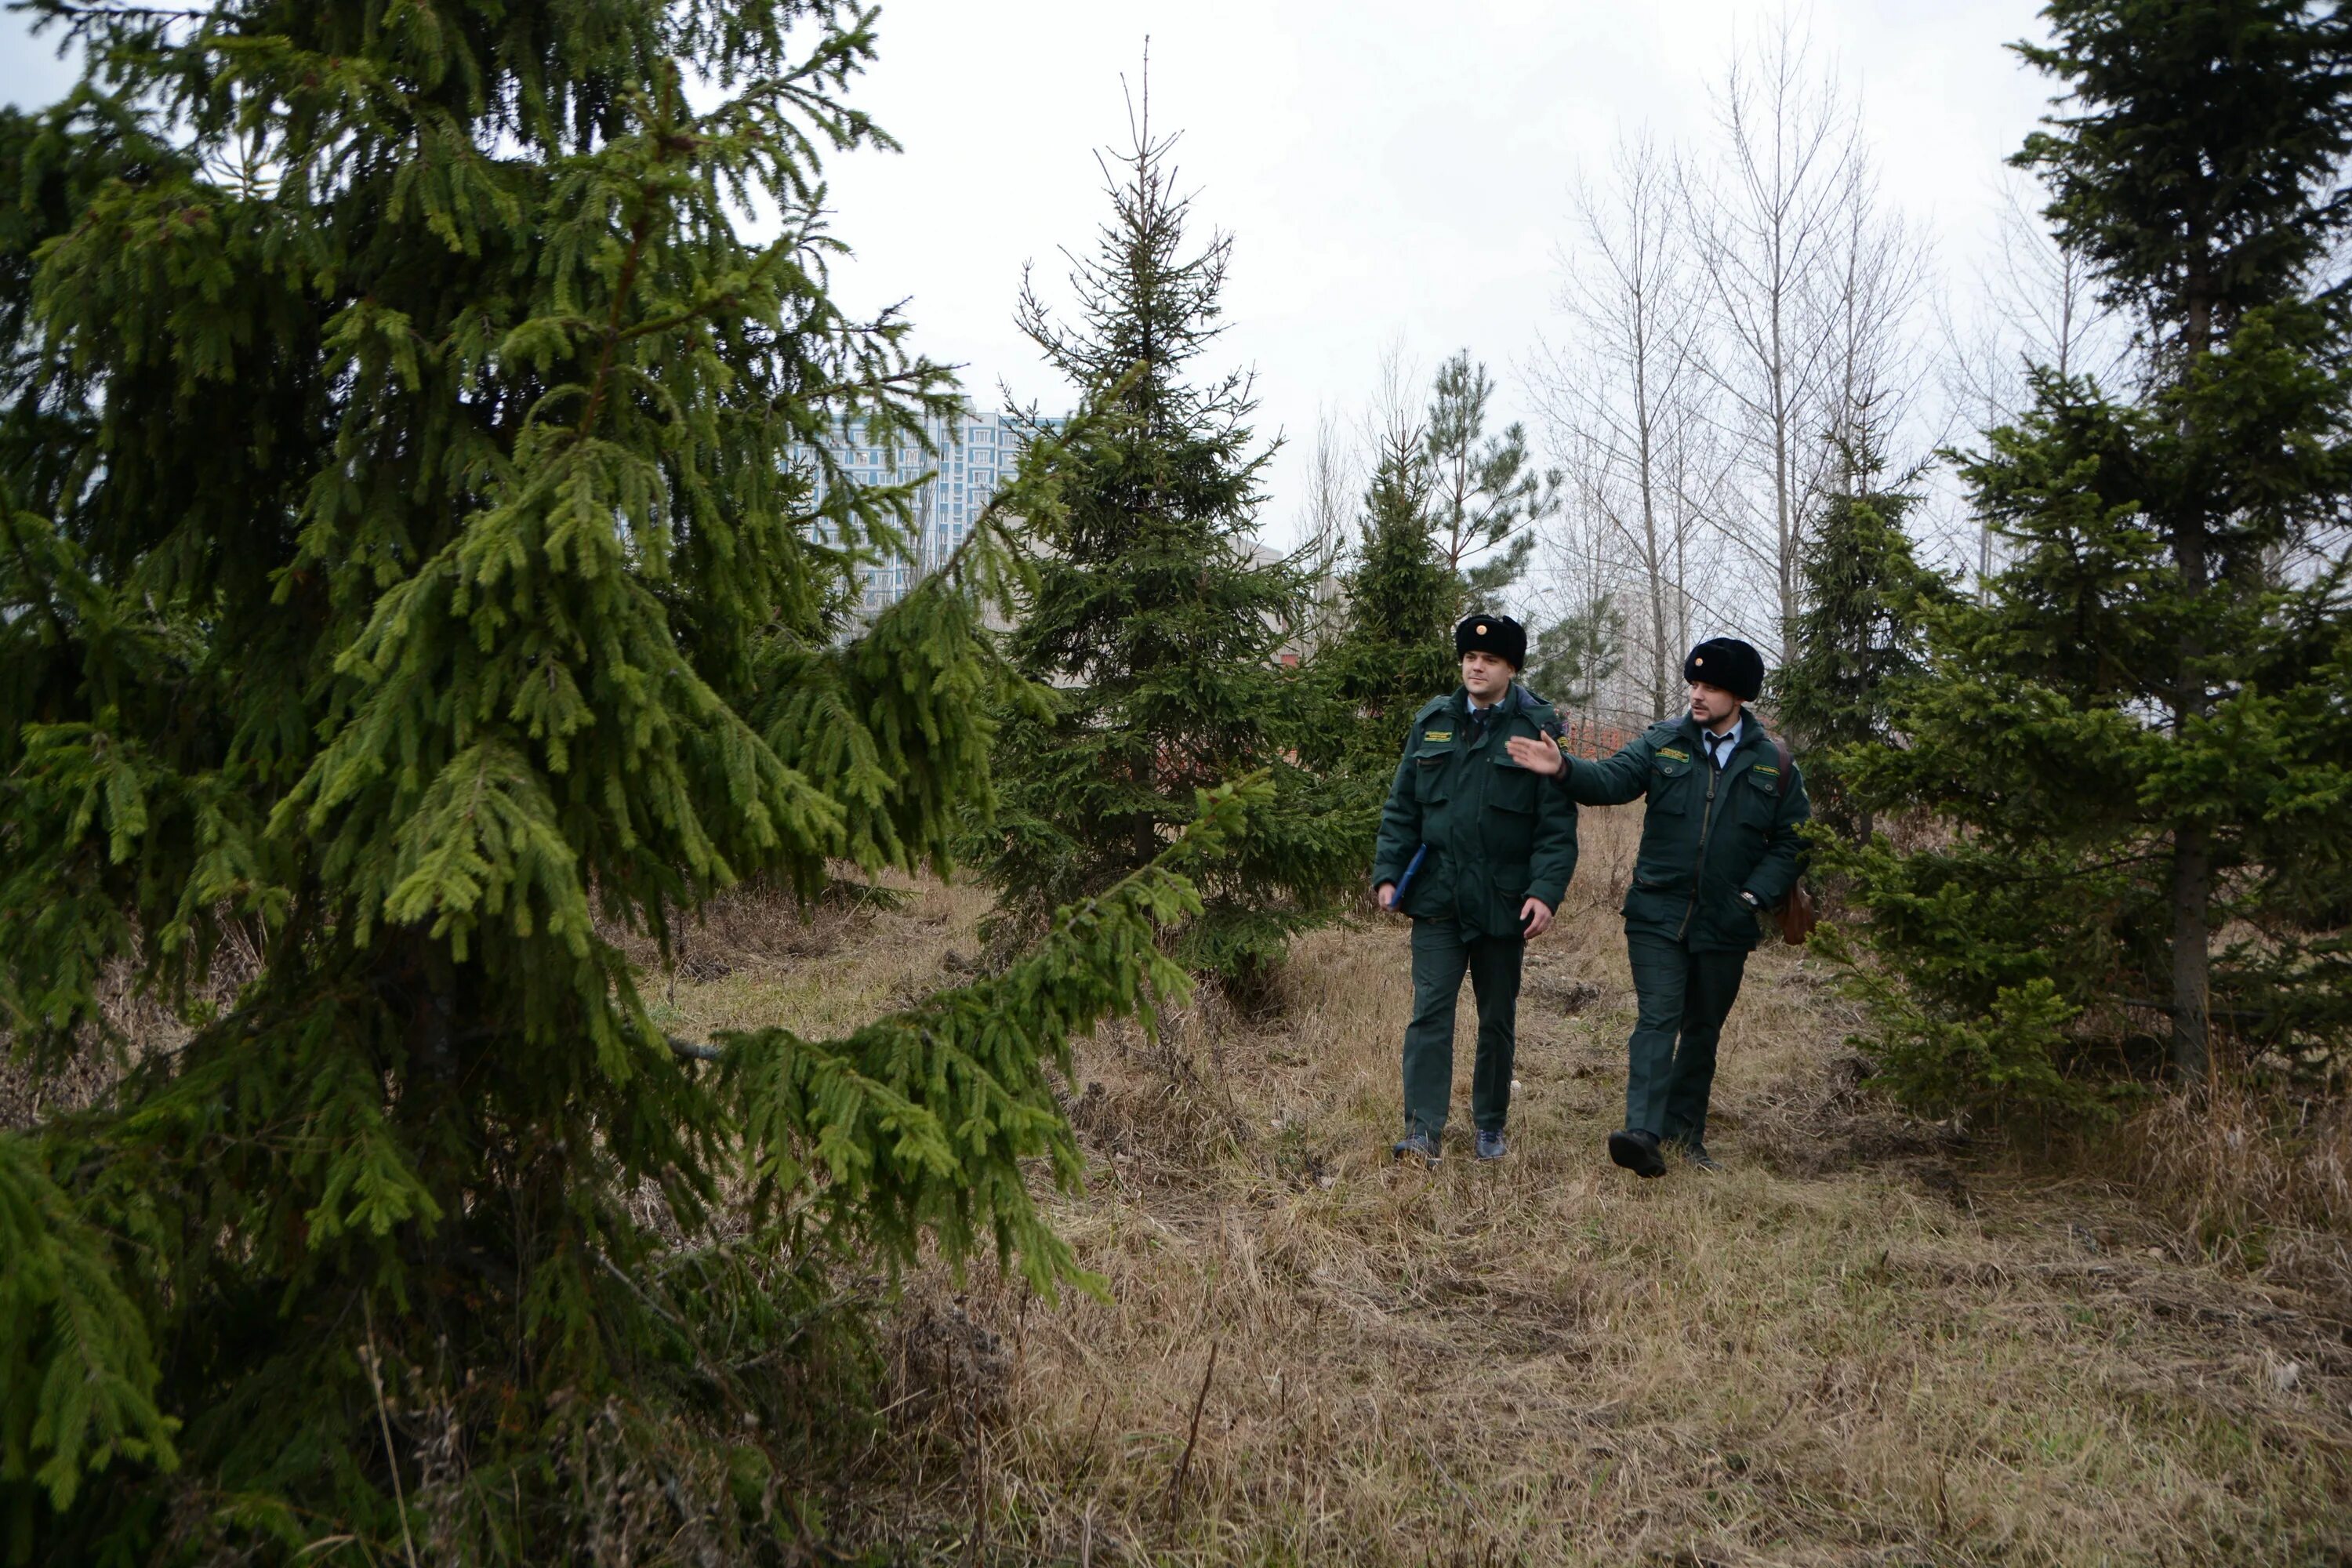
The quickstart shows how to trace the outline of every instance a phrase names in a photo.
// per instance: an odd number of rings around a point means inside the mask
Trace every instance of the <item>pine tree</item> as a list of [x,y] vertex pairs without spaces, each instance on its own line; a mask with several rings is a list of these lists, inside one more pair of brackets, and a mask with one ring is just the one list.
[[1537,636],[1526,678],[1528,687],[1561,710],[1588,708],[1597,704],[1601,688],[1621,671],[1627,629],[1626,617],[1611,593],[1601,592],[1542,628]]
[[1898,695],[1893,721],[1907,743],[1856,755],[1849,777],[1865,801],[1931,810],[1956,829],[1950,842],[1902,858],[1882,845],[1839,857],[1866,910],[1882,1036],[1924,1100],[2074,1105],[2133,1057],[2140,1018],[2168,1017],[2162,1054],[2179,1081],[2199,1085],[2212,1068],[2209,1017],[2283,1069],[2352,1034],[2343,803],[2352,796],[2352,740],[2342,719],[2347,627],[2346,323],[2336,298],[2335,244],[2352,208],[2337,179],[2352,141],[2352,17],[2285,0],[2057,0],[2053,43],[2022,52],[2072,89],[2066,109],[2019,157],[2043,174],[2058,239],[2087,258],[2110,303],[2135,311],[2147,363],[2145,388],[2127,399],[2080,377],[2036,373],[2031,409],[1963,465],[1976,507],[2006,542],[1987,605],[1949,605],[1928,617],[1930,673]]
[[[833,1042],[762,1030],[709,1045],[667,1039],[648,1016],[616,933],[655,935],[746,877],[815,889],[844,858],[869,869],[938,862],[964,803],[987,800],[992,713],[1020,689],[980,624],[972,589],[1007,569],[994,529],[852,643],[839,640],[855,569],[902,538],[906,492],[807,478],[843,416],[912,438],[953,391],[894,318],[851,320],[827,295],[818,150],[889,144],[841,95],[874,56],[871,16],[807,0],[232,0],[194,12],[40,3],[85,41],[90,76],[58,107],[0,119],[0,1001],[14,1051],[38,1074],[105,1049],[100,977],[116,963],[194,1026],[185,1046],[134,1062],[100,1104],[0,1140],[0,1517],[10,1563],[315,1561],[331,1545],[379,1561],[565,1562],[635,1531],[698,1560],[750,1560],[796,1535],[809,1442],[839,1394],[808,1348],[839,1330],[825,1270],[992,1250],[1047,1291],[1074,1274],[1024,1180],[1029,1161],[1066,1182],[1077,1161],[1050,1080],[1073,1033],[1179,986],[1155,933],[1200,908],[1179,869],[1229,838],[1263,784],[1191,803],[1194,833],[1104,888],[1019,966]],[[212,983],[227,943],[262,959],[234,994]],[[730,1171],[754,1198],[749,1227],[718,1215]],[[1050,517],[1051,488],[1033,480],[1007,504]],[[754,208],[782,230],[763,245],[740,231]]]
[[1790,746],[1801,752],[1816,820],[1831,830],[1866,843],[1873,831],[1873,811],[1846,788],[1841,758],[1846,748],[1895,745],[1901,740],[1893,720],[1893,696],[1922,673],[1926,660],[1924,615],[1949,596],[1944,579],[1919,565],[1904,521],[1917,497],[1881,486],[1885,465],[1866,420],[1840,446],[1837,483],[1820,501],[1818,524],[1800,554],[1801,610],[1791,628],[1792,658],[1773,675],[1773,714]]
[[1303,726],[1299,684],[1277,656],[1307,609],[1307,575],[1289,562],[1259,559],[1250,537],[1265,452],[1252,449],[1249,379],[1238,370],[1194,380],[1193,364],[1216,339],[1232,241],[1222,233],[1190,249],[1191,197],[1174,189],[1170,139],[1150,131],[1148,88],[1129,153],[1105,164],[1111,214],[1089,258],[1072,258],[1077,320],[1066,326],[1024,282],[1019,321],[1050,363],[1082,392],[1085,421],[1065,444],[1055,471],[1060,503],[1052,516],[1033,519],[1037,583],[1008,645],[1020,672],[1055,689],[1051,709],[1011,714],[997,742],[1003,802],[986,837],[985,871],[1003,895],[998,938],[1034,929],[1055,906],[1085,898],[1150,861],[1193,813],[1198,791],[1244,773],[1265,772],[1274,789],[1238,854],[1203,884],[1204,910],[1178,944],[1183,963],[1255,996],[1285,954],[1291,934],[1327,917],[1363,870],[1356,844],[1334,820],[1328,786],[1292,760]]
[[1559,509],[1559,474],[1538,474],[1532,465],[1524,427],[1516,422],[1492,437],[1486,431],[1494,388],[1488,371],[1464,349],[1442,364],[1433,384],[1425,429],[1432,525],[1446,565],[1463,579],[1465,604],[1491,605],[1523,575],[1535,544],[1534,527]]

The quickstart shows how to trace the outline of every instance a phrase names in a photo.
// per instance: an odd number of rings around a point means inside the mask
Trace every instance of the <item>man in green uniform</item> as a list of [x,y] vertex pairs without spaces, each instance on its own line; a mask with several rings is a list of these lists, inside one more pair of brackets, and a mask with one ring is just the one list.
[[1411,915],[1414,1007],[1402,1050],[1405,1134],[1391,1152],[1436,1163],[1450,1105],[1456,1000],[1465,969],[1472,980],[1479,1022],[1472,1099],[1477,1159],[1502,1158],[1515,1049],[1515,1018],[1525,941],[1547,930],[1572,874],[1576,858],[1576,807],[1566,793],[1537,776],[1507,749],[1514,738],[1536,743],[1555,758],[1559,723],[1551,709],[1515,682],[1526,653],[1526,631],[1508,616],[1472,616],[1454,628],[1464,684],[1449,696],[1433,699],[1415,714],[1382,815],[1372,877],[1379,903]]
[[1648,800],[1642,841],[1623,912],[1638,1005],[1638,1023],[1631,1037],[1625,1126],[1607,1141],[1612,1160],[1646,1178],[1664,1173],[1664,1148],[1678,1148],[1696,1167],[1717,1169],[1703,1142],[1718,1039],[1759,931],[1759,916],[1788,898],[1801,872],[1800,826],[1811,815],[1801,776],[1744,705],[1760,692],[1764,673],[1760,654],[1738,638],[1713,638],[1696,647],[1685,663],[1692,704],[1687,716],[1661,722],[1607,760],[1572,759],[1550,742],[1512,741],[1507,749],[1529,770],[1558,776],[1573,800],[1591,805]]

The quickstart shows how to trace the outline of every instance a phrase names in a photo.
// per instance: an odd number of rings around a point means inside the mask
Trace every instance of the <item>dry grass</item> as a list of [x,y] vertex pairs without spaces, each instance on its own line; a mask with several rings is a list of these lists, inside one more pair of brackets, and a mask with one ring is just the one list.
[[[1046,1306],[992,1280],[918,1282],[907,1342],[935,1343],[950,1321],[968,1365],[997,1369],[960,1417],[914,1397],[846,1517],[910,1557],[945,1560],[1613,1563],[2342,1563],[2352,1531],[2352,1327],[2344,1300],[2245,1270],[2115,1186],[2010,1169],[1884,1109],[1861,1089],[1834,1004],[1793,953],[1760,952],[1725,1037],[1713,1145],[1730,1169],[1640,1184],[1606,1165],[1600,1142],[1619,1119],[1631,991],[1613,910],[1631,851],[1629,813],[1589,814],[1583,868],[1561,926],[1530,952],[1509,1160],[1478,1169],[1458,1142],[1433,1175],[1388,1163],[1408,981],[1401,925],[1327,931],[1301,944],[1279,1021],[1255,1025],[1201,1004],[1157,1047],[1117,1031],[1084,1048],[1075,1114],[1095,1164],[1088,1192],[1057,1203],[1056,1218],[1108,1294]],[[961,973],[984,900],[969,890],[927,887],[902,910],[834,915],[834,935],[675,989],[680,1023],[837,1028]],[[2303,1227],[2341,1249],[2342,1208]],[[1469,1034],[1465,1005],[1456,1108],[1466,1105]]]
[[2108,1149],[2095,1152],[2095,1159],[2125,1173],[2143,1198],[2163,1209],[2207,1251],[2263,1279],[2352,1300],[2352,1105],[2306,1100],[2262,1100],[2224,1084],[2205,1100],[2164,1100],[2126,1126]]

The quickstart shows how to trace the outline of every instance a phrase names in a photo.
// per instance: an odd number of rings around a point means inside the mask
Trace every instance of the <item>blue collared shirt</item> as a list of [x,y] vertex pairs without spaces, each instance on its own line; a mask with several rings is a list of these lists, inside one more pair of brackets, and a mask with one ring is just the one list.
[[1736,750],[1744,729],[1745,719],[1744,710],[1730,728],[1723,732],[1720,740],[1714,739],[1714,731],[1702,730],[1702,743],[1706,744],[1718,771],[1726,765],[1731,753]]

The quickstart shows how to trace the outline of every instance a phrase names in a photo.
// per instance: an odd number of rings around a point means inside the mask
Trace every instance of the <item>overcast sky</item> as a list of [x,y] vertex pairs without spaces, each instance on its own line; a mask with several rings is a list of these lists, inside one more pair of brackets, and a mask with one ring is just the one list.
[[[1780,13],[1778,5],[1729,0],[1458,0],[1444,8],[1390,0],[1042,0],[981,5],[967,0],[890,0],[882,12],[880,59],[854,95],[905,145],[901,154],[861,153],[831,168],[836,232],[856,253],[836,276],[854,306],[906,298],[926,351],[961,364],[974,395],[993,402],[998,382],[1054,409],[1070,400],[1011,324],[1023,262],[1034,259],[1049,300],[1066,298],[1057,246],[1086,247],[1107,207],[1094,151],[1126,135],[1122,77],[1135,82],[1150,36],[1153,125],[1183,132],[1177,160],[1200,220],[1235,236],[1223,360],[1256,369],[1262,432],[1289,441],[1271,471],[1262,528],[1271,542],[1295,537],[1303,468],[1320,410],[1359,417],[1385,347],[1395,342],[1426,372],[1463,346],[1492,365],[1514,414],[1527,407],[1517,374],[1538,333],[1559,334],[1553,305],[1576,176],[1601,167],[1621,132],[1704,144],[1715,84],[1738,38]],[[1886,192],[1935,239],[1940,273],[1958,287],[1990,238],[2000,166],[2043,111],[2051,89],[2001,46],[2042,31],[2030,0],[1822,0],[1804,9],[1818,54],[1858,93]],[[13,11],[0,18],[0,98],[42,102],[63,88],[66,73]]]

